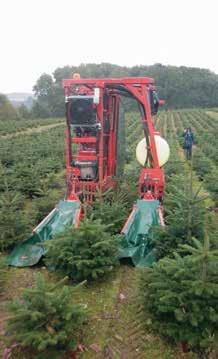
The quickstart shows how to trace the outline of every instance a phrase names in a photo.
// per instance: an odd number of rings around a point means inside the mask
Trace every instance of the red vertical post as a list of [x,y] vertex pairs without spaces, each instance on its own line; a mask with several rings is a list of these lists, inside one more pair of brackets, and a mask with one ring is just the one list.
[[108,160],[107,167],[108,171],[107,172],[109,176],[111,176],[113,172],[113,99],[111,95],[109,95],[108,115],[109,118],[110,128],[108,146]]
[[70,195],[71,187],[70,179],[71,177],[71,147],[70,130],[68,125],[67,125],[65,133],[65,137],[66,153],[66,175],[67,189],[67,193],[68,197]]
[[103,87],[101,87],[100,90],[100,102],[98,106],[97,107],[97,112],[98,118],[100,122],[101,126],[99,140],[99,152],[98,161],[99,167],[98,165],[99,171],[99,185],[100,189],[102,189],[104,176],[104,117],[103,98]]
[[113,149],[113,164],[114,174],[115,176],[117,165],[117,152],[118,134],[118,130],[119,112],[119,96],[116,95],[115,98],[115,106],[114,123],[114,138]]
[[70,141],[70,133],[69,128],[67,125],[65,133],[66,145],[66,165],[68,168],[71,164],[71,156]]
[[142,88],[142,93],[144,100],[144,104],[146,117],[144,120],[146,121],[148,129],[148,132],[150,144],[150,150],[152,155],[153,163],[153,167],[156,168],[160,168],[158,159],[156,146],[154,134],[155,130],[154,131],[154,126],[151,113],[150,105],[148,97],[148,93],[146,88],[144,85]]

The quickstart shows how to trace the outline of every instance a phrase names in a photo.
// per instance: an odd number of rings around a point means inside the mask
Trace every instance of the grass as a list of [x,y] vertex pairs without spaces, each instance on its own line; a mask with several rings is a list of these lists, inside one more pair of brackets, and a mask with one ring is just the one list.
[[[83,326],[80,337],[80,341],[85,351],[78,354],[78,358],[87,359],[97,358],[130,359],[144,358],[161,359],[188,358],[196,358],[192,352],[186,355],[182,354],[179,348],[172,345],[150,331],[145,326],[146,320],[138,302],[137,289],[137,279],[140,271],[139,269],[122,265],[105,280],[95,283],[87,284],[80,287],[74,299],[88,310],[88,320]],[[8,316],[6,309],[7,302],[21,295],[24,288],[33,286],[34,272],[40,271],[48,280],[56,282],[59,278],[53,273],[49,273],[45,267],[37,267],[29,268],[8,268],[4,285],[3,299],[0,308],[0,314],[2,321],[2,335],[4,331],[5,320]],[[19,350],[10,358],[15,359],[28,359],[37,358],[33,352],[26,350]],[[51,352],[52,358],[64,358],[63,353]],[[48,353],[39,357],[42,358],[48,358]],[[2,342],[0,354],[2,354],[4,347]]]
[[211,117],[216,120],[218,120],[218,112],[212,111],[205,111],[205,113]]

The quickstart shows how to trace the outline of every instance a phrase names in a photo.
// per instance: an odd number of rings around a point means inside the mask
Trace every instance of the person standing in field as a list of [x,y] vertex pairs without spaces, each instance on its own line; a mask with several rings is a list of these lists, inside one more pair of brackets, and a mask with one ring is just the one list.
[[192,146],[194,142],[194,136],[192,131],[190,127],[184,130],[183,135],[184,139],[183,148],[185,152],[185,156],[186,160],[190,160],[192,157]]

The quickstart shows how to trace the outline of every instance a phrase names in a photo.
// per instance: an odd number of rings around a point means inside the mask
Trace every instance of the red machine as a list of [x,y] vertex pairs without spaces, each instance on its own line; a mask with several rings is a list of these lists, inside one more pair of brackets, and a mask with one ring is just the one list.
[[159,133],[155,131],[151,115],[157,113],[158,107],[161,102],[158,98],[153,86],[153,79],[144,77],[126,78],[122,78],[80,79],[80,75],[76,74],[73,79],[69,79],[63,80],[63,87],[65,92],[67,125],[66,132],[66,158],[67,192],[67,199],[72,200],[79,199],[86,202],[92,202],[94,198],[96,190],[99,189],[104,192],[108,188],[112,188],[115,184],[114,177],[116,176],[117,160],[117,146],[118,140],[117,135],[119,116],[119,104],[120,96],[126,96],[135,99],[138,103],[141,115],[141,119],[147,144],[147,157],[145,165],[141,170],[139,178],[139,198],[150,199],[157,199],[161,202],[163,198],[164,186],[164,174],[159,165],[157,152],[154,135]]
[[161,156],[164,152],[163,147],[158,146],[157,136],[152,119],[152,114],[157,113],[160,102],[154,89],[152,78],[82,79],[77,75],[73,79],[63,80],[63,85],[65,93],[67,126],[66,131],[66,165],[67,193],[65,201],[61,200],[55,208],[34,230],[31,236],[21,245],[15,248],[10,257],[8,263],[14,266],[30,266],[36,264],[44,254],[46,250],[43,246],[43,242],[58,234],[68,226],[78,227],[82,214],[81,202],[93,202],[97,190],[104,191],[109,188],[113,188],[116,184],[115,179],[119,166],[119,140],[121,119],[120,114],[120,97],[125,96],[135,99],[139,106],[144,133],[142,148],[139,152],[141,158],[139,162],[142,166],[138,185],[139,198],[133,206],[132,210],[121,232],[119,258],[129,258],[135,266],[151,266],[155,260],[155,251],[150,242],[150,228],[154,225],[163,225],[162,202],[164,191],[164,174],[161,167],[166,161],[162,161]]

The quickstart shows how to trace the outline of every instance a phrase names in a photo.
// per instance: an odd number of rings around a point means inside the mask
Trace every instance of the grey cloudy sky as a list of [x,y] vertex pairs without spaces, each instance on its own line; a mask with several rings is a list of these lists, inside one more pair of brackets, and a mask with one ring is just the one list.
[[142,64],[147,65],[157,63],[207,68],[218,73],[218,47],[217,32],[218,0],[57,0],[0,0],[0,32],[1,36],[0,55],[0,92],[30,91],[39,76],[44,72],[51,73],[58,67],[66,65],[77,65],[91,62],[95,63],[106,62],[129,66]]

